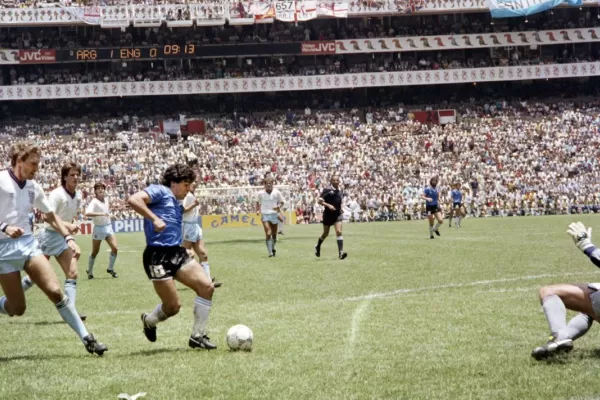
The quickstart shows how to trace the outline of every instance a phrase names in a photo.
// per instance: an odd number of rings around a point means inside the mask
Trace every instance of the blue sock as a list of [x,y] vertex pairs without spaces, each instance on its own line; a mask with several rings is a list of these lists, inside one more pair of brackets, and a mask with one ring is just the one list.
[[5,296],[1,296],[3,297],[0,297],[0,314],[8,315],[8,313],[5,308],[6,297]]
[[95,261],[95,257],[94,257],[90,255],[88,261],[88,268],[87,273],[91,275],[93,274],[93,270]]
[[28,275],[26,275],[22,280],[22,287],[24,292],[31,288],[34,284]]
[[77,281],[73,279],[69,279],[65,280],[65,294],[69,299],[71,304],[75,307],[76,293],[76,289]]
[[82,339],[89,334],[85,326],[81,320],[73,304],[72,304],[67,296],[64,296],[60,302],[55,305],[59,313],[65,322],[75,331],[78,336]]
[[114,269],[115,261],[116,263],[117,254],[111,252],[109,261],[108,270],[113,271]]
[[208,278],[211,279],[210,268],[209,264],[206,260],[205,262],[202,262],[201,264],[204,269],[205,272]]

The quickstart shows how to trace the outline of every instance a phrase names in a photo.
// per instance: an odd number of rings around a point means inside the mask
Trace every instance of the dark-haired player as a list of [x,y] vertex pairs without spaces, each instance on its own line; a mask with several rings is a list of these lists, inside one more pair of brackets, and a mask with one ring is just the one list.
[[143,254],[143,261],[145,272],[153,284],[155,291],[162,301],[152,312],[142,314],[143,330],[147,339],[152,342],[157,341],[156,330],[157,324],[179,313],[181,305],[174,279],[195,291],[197,295],[194,302],[194,323],[191,337],[187,343],[193,348],[215,349],[216,345],[210,342],[206,332],[206,327],[212,304],[214,286],[201,265],[181,245],[183,238],[183,207],[180,203],[188,194],[196,176],[193,170],[186,164],[173,164],[166,169],[159,185],[152,185],[130,197],[128,203],[138,213],[144,217],[144,229],[146,240],[146,247]]
[[[439,227],[443,224],[443,216],[442,211],[439,206],[439,189],[437,188],[438,180],[437,176],[430,179],[430,186],[426,187],[421,197],[426,201],[426,211],[428,218],[430,235],[430,239],[434,239],[434,233],[440,237]],[[437,218],[437,221],[434,227],[434,222]]]

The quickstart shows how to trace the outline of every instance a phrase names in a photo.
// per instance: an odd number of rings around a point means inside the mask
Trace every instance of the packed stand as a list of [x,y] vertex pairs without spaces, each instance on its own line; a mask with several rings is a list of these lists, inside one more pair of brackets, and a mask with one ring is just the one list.
[[[174,162],[187,162],[194,166],[199,176],[200,188],[221,188],[259,185],[266,175],[274,176],[278,184],[291,186],[289,209],[296,211],[300,222],[315,222],[321,210],[315,201],[333,171],[340,173],[347,196],[344,205],[346,217],[358,221],[422,218],[425,210],[420,194],[431,176],[439,175],[443,208],[449,207],[449,186],[455,182],[461,184],[467,207],[473,216],[533,215],[600,211],[600,135],[598,131],[600,103],[589,103],[576,109],[573,103],[546,104],[525,102],[512,106],[503,101],[478,103],[474,99],[458,108],[462,121],[456,125],[426,126],[414,121],[406,107],[400,105],[388,108],[337,112],[305,110],[297,112],[290,111],[260,118],[241,116],[208,120],[207,134],[182,139],[170,138],[157,132],[157,122],[134,116],[105,121],[99,124],[51,125],[42,130],[46,135],[34,139],[42,146],[44,153],[38,179],[47,192],[59,183],[59,166],[68,157],[83,166],[83,193],[86,202],[90,200],[93,184],[98,181],[107,182],[115,219],[134,217],[125,202],[126,197],[151,183],[156,183],[164,168]],[[252,195],[204,199],[201,210],[203,214],[233,214],[254,211]],[[0,149],[6,154],[13,136],[31,134],[32,126],[22,125],[4,129]],[[60,136],[61,130],[69,130],[70,136]]]

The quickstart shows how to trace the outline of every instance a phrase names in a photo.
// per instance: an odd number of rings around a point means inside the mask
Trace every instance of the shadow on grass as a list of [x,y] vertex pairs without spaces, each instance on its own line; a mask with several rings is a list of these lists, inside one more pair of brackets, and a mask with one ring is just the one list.
[[179,348],[164,348],[144,350],[139,351],[126,354],[120,355],[120,357],[143,356],[152,356],[161,354],[174,353],[185,352],[189,352],[192,350],[184,346]]
[[582,349],[578,350],[574,350],[567,354],[559,354],[544,360],[542,360],[535,362],[535,365],[566,365],[580,362],[580,361],[592,359],[600,359],[600,349]]
[[44,355],[34,354],[36,355],[30,354],[32,355],[20,355],[1,357],[0,355],[0,363],[6,363],[16,361],[43,361],[48,360],[69,359],[75,359],[80,357],[78,356],[70,356],[57,354],[55,355]]

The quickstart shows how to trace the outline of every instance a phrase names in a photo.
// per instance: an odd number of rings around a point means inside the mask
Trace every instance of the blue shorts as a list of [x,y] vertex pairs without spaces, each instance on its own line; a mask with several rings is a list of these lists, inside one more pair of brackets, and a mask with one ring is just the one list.
[[63,236],[59,233],[53,230],[45,229],[40,234],[38,239],[40,243],[40,247],[44,255],[49,256],[53,256],[57,257],[61,255],[64,251],[68,249],[67,244]]
[[93,240],[104,240],[113,235],[114,235],[114,232],[111,224],[107,224],[109,225],[95,226],[94,225],[93,232]]
[[16,239],[6,239],[0,240],[0,274],[6,274],[23,270],[27,261],[42,254],[42,252],[38,245],[37,239],[32,235],[26,235]]
[[198,223],[194,222],[187,222],[183,221],[183,240],[188,242],[195,243],[203,239],[203,232]]
[[264,222],[268,222],[275,225],[279,224],[278,214],[274,213],[270,213],[272,214],[262,214],[261,221]]

